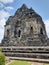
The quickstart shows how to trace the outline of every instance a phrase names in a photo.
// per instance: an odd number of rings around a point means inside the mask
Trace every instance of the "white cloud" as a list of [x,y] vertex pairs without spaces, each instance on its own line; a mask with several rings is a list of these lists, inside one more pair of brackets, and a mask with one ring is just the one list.
[[1,2],[6,3],[11,3],[15,0],[0,0]]
[[6,17],[7,19],[10,15],[10,11],[14,9],[12,6],[8,6],[7,4],[7,8],[5,4],[9,3],[9,4],[14,2],[14,0],[0,0],[0,43],[4,35],[4,26],[6,22]]
[[2,28],[5,24],[6,20],[3,18],[0,22],[0,26],[2,26]]
[[0,8],[3,8],[4,6],[0,1]]
[[7,11],[15,9],[13,7],[9,6],[4,8],[7,10]]
[[0,44],[1,42],[1,41],[4,35],[4,27],[6,20],[3,18],[4,19],[0,20]]
[[49,38],[49,19],[44,21],[46,27],[46,31]]
[[9,16],[11,15],[7,12],[3,10],[1,10],[0,13],[0,20]]
[[3,10],[1,10],[0,13],[0,43],[4,35],[4,26],[6,22],[6,19],[4,19],[10,16],[10,14],[9,13]]

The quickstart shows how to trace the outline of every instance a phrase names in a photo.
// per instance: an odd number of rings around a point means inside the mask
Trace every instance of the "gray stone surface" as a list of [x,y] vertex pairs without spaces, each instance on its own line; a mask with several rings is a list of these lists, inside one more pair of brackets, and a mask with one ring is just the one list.
[[46,42],[48,42],[47,39],[48,39],[45,28],[45,25],[40,15],[38,14],[31,8],[30,9],[28,8],[27,7],[24,3],[21,7],[21,8],[18,9],[14,15],[15,16],[10,16],[6,23],[5,28],[4,37],[2,41],[1,45],[6,46],[39,46],[43,45],[41,46],[45,45],[49,44],[49,43]]

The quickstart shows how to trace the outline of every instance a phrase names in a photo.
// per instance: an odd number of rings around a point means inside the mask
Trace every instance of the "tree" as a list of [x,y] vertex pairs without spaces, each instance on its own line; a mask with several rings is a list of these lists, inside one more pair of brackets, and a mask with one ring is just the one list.
[[5,56],[1,51],[2,49],[0,47],[0,65],[5,65]]

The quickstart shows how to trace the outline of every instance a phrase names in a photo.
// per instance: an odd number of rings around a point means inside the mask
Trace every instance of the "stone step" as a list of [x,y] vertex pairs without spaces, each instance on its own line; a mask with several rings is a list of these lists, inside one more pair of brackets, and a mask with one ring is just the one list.
[[12,60],[20,60],[31,61],[38,62],[49,63],[49,59],[43,59],[35,58],[31,58],[19,57],[8,57],[10,56],[6,57]]
[[6,56],[13,57],[20,57],[31,58],[37,58],[44,59],[48,59],[49,58],[49,54],[41,54],[35,53],[37,54],[33,53],[5,53]]
[[30,58],[34,58],[45,59],[49,59],[49,47],[2,47],[3,51],[3,52],[6,56],[13,57],[17,57]]
[[44,51],[40,50],[3,50],[3,52],[18,52],[22,53],[23,52],[28,53],[26,52],[31,53],[49,53],[49,51],[43,50]]
[[38,55],[45,56],[49,56],[49,54],[39,53],[12,53],[8,52],[3,54],[12,54],[10,55],[14,54],[18,55],[16,54],[23,55]]

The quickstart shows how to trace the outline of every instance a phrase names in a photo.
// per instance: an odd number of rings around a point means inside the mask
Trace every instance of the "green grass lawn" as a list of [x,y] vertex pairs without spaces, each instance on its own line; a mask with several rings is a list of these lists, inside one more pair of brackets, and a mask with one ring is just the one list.
[[31,65],[31,62],[24,61],[20,61],[16,60],[11,63],[8,65]]
[[45,65],[49,65],[49,64],[43,64]]

